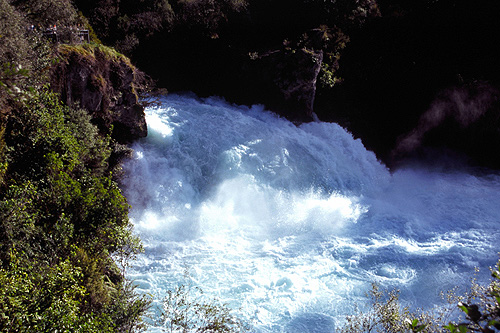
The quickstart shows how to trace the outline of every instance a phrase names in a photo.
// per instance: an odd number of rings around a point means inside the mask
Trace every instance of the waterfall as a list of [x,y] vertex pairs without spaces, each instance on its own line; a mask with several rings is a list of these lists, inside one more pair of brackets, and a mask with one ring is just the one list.
[[[480,280],[489,278],[488,268],[497,261],[500,218],[500,176],[492,172],[471,172],[414,166],[391,172],[357,139],[337,124],[316,122],[296,126],[259,106],[247,107],[232,105],[218,98],[199,99],[193,96],[169,95],[159,105],[147,109],[148,137],[134,144],[135,157],[125,164],[124,192],[132,207],[130,216],[146,250],[133,262],[128,274],[141,292],[151,294],[158,306],[168,290],[188,280],[209,295],[227,304],[257,332],[333,332],[356,307],[366,303],[366,293],[374,281],[387,288],[399,288],[404,303],[425,308],[440,302],[439,292],[456,286],[467,286],[476,266],[481,269]],[[158,331],[153,324],[149,331]]]

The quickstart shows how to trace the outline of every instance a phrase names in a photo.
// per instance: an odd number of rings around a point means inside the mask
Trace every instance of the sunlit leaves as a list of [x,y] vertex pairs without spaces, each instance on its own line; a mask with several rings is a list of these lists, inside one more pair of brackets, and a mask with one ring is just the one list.
[[163,301],[163,308],[160,324],[164,332],[225,332],[229,333],[234,332],[249,332],[248,328],[239,318],[232,314],[231,310],[226,304],[220,304],[216,299],[210,300],[204,295],[202,290],[187,283],[168,291],[167,295]]
[[[398,300],[398,292],[394,291],[387,293],[380,290],[375,284],[369,294],[372,300],[371,310],[346,317],[348,323],[343,327],[342,332],[358,333],[365,332],[438,332],[462,333],[471,332],[493,333],[500,329],[500,273],[500,260],[492,271],[493,280],[487,286],[479,285],[473,280],[471,292],[461,296],[456,296],[452,290],[447,294],[447,300],[450,306],[432,309],[425,312],[421,310],[412,312],[408,307],[402,307]],[[463,313],[461,317],[454,311],[457,307]],[[449,322],[450,318],[456,318],[455,322]]]
[[[11,111],[4,134],[4,158],[7,164],[0,193],[0,283],[0,297],[6,305],[0,308],[0,324],[15,331],[107,332],[116,330],[118,326],[133,328],[140,323],[140,317],[149,303],[143,298],[136,298],[133,289],[126,285],[111,256],[129,258],[140,249],[140,243],[132,234],[128,215],[128,204],[111,176],[108,161],[112,151],[112,140],[102,136],[84,111],[63,106],[56,95],[44,88],[33,91],[32,97]],[[114,267],[119,273],[112,273]],[[38,292],[27,292],[34,289]]]

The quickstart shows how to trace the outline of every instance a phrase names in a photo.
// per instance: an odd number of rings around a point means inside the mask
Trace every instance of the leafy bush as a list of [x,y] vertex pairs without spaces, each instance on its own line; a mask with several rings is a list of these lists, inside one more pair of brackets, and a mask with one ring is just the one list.
[[51,26],[56,25],[68,26],[75,25],[80,22],[77,21],[78,17],[77,12],[75,8],[70,0],[15,0],[12,1],[14,5],[26,14],[31,24],[35,25],[42,29],[45,29]]
[[[111,138],[100,133],[85,110],[62,105],[60,98],[43,84],[55,59],[53,47],[41,33],[48,25],[59,24],[58,31],[81,24],[87,25],[84,17],[77,13],[70,0],[29,1],[25,0],[0,0],[0,332],[131,332],[141,329],[142,316],[149,305],[149,300],[136,294],[132,285],[124,277],[124,267],[128,260],[141,250],[141,243],[132,233],[128,215],[129,207],[117,184],[112,171],[117,169],[117,157],[111,157],[117,146]],[[94,46],[107,56],[122,56],[103,47]]]
[[6,269],[0,267],[0,331],[5,332],[46,332],[50,331],[69,332],[113,332],[113,324],[109,317],[105,315],[97,316],[91,313],[82,315],[80,308],[84,300],[86,291],[82,284],[82,274],[79,268],[74,266],[69,260],[63,260],[56,265],[52,265],[30,262],[29,258],[23,258],[22,254],[12,251],[10,262]]
[[180,0],[175,4],[176,12],[176,25],[182,29],[196,30],[200,33],[212,38],[217,38],[223,24],[227,23],[232,13],[241,12],[247,10],[247,1],[243,0],[225,0],[221,1],[209,0]]
[[[26,93],[29,97],[12,110],[7,120],[4,136],[6,168],[0,193],[0,280],[0,295],[6,299],[0,318],[0,327],[13,327],[13,331],[101,331],[132,330],[140,325],[141,316],[149,305],[146,299],[137,297],[115,262],[129,258],[140,250],[140,243],[132,234],[128,215],[128,205],[109,171],[109,160],[112,150],[111,139],[100,135],[85,111],[63,106],[56,95],[44,87]],[[25,292],[43,287],[40,292]]]
[[[403,307],[399,301],[399,291],[395,290],[389,292],[381,291],[376,284],[372,284],[372,289],[368,294],[372,301],[371,308],[366,312],[359,312],[346,318],[347,322],[340,332],[346,333],[377,332],[446,332],[457,333],[474,332],[493,333],[500,330],[500,260],[492,271],[493,280],[486,286],[479,285],[474,279],[470,292],[463,295],[456,295],[454,291],[449,291],[445,296],[449,306],[424,311],[420,309],[413,311],[408,307]],[[463,312],[461,317],[457,312],[457,308]]]
[[17,94],[19,90],[18,86],[20,82],[26,78],[26,69],[30,52],[30,46],[28,41],[25,37],[25,27],[26,23],[19,12],[5,0],[0,0],[0,124],[2,121],[2,114],[6,112],[7,105],[10,104],[10,100]]
[[195,287],[189,284],[180,285],[174,289],[168,291],[167,295],[163,301],[163,310],[159,324],[165,332],[233,332],[247,332],[249,329],[242,320],[231,313],[231,309],[226,305],[221,303],[215,299],[211,300],[204,296],[203,291],[199,288]]
[[94,4],[84,0],[74,1],[78,7],[89,19],[91,24],[99,33],[99,37],[107,43],[116,47],[122,52],[129,53],[138,46],[140,40],[150,37],[154,33],[170,27],[174,19],[174,14],[168,0],[142,0],[139,7],[136,1],[130,0],[117,1],[115,0],[102,0],[98,1]]
[[25,59],[26,59],[30,51],[29,44],[25,37],[25,33],[27,29],[27,23],[23,18],[20,12],[6,0],[0,0],[0,64],[13,63],[17,65],[26,65]]

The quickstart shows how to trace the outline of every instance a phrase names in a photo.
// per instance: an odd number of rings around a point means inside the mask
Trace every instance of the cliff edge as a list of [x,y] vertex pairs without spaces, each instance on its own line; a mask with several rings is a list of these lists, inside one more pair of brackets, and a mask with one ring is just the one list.
[[59,61],[53,66],[51,74],[51,85],[54,91],[59,93],[63,102],[69,105],[78,105],[89,112],[93,121],[103,133],[110,133],[112,137],[121,143],[127,143],[147,135],[147,128],[145,119],[144,106],[139,103],[137,91],[139,83],[137,77],[137,69],[133,66],[128,58],[107,47],[96,44],[83,44],[79,45],[60,45],[57,50]]

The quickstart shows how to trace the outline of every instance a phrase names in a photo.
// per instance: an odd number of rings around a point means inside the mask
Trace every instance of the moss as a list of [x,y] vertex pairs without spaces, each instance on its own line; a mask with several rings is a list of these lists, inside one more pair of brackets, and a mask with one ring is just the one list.
[[120,53],[113,48],[101,44],[95,43],[84,43],[75,45],[63,44],[59,45],[57,49],[59,56],[66,60],[72,55],[75,54],[89,60],[95,61],[101,56],[110,61],[125,63],[128,66],[133,69],[135,68],[130,61],[126,56]]
[[104,78],[101,74],[92,74],[91,77],[91,82],[93,86],[94,87],[100,91],[105,91],[105,90],[107,86],[106,80]]
[[68,60],[72,54],[76,54],[82,57],[82,58],[95,59],[93,52],[91,52],[87,49],[76,45],[62,44],[57,47],[57,52],[60,57],[64,60]]

